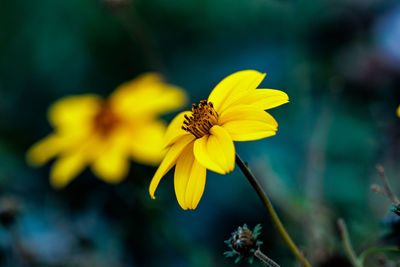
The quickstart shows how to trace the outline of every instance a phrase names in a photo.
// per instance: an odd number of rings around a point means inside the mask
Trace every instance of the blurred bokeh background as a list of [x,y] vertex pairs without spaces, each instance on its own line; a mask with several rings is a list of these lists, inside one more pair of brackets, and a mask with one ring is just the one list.
[[[132,163],[129,176],[119,185],[111,185],[97,179],[88,169],[64,189],[54,190],[49,184],[49,164],[42,168],[32,169],[25,163],[25,153],[29,147],[52,131],[46,118],[47,109],[54,101],[68,95],[91,93],[107,96],[121,83],[147,71],[159,71],[169,82],[185,89],[194,104],[206,97],[221,79],[238,70],[255,69],[268,74],[260,87],[284,90],[290,96],[290,103],[270,111],[279,123],[278,135],[263,140],[236,144],[237,151],[248,163],[270,196],[287,229],[315,266],[350,266],[337,233],[336,220],[341,217],[347,222],[353,245],[358,253],[369,247],[400,244],[398,219],[390,212],[391,202],[370,190],[371,183],[381,183],[375,168],[376,163],[382,163],[394,191],[400,194],[400,120],[395,113],[400,101],[400,4],[397,0],[185,0],[35,0],[2,1],[0,12],[0,209],[16,215],[15,221],[3,214],[0,232],[0,266],[32,265],[37,266],[233,266],[233,260],[224,258],[223,253],[227,248],[223,242],[237,226],[247,223],[251,227],[262,223],[262,250],[283,266],[295,266],[293,257],[273,227],[260,201],[237,167],[233,173],[222,176],[208,171],[205,194],[195,211],[182,211],[175,198],[172,172],[165,177],[158,188],[156,201],[149,198],[148,186],[156,168]],[[378,266],[378,259],[397,260],[398,254],[377,254],[368,258],[366,266]],[[162,118],[168,122],[176,114],[170,114]]]

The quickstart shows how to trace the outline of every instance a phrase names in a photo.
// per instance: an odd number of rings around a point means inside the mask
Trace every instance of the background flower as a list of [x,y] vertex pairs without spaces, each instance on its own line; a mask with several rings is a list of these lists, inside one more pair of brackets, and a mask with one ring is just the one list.
[[27,153],[27,161],[34,166],[41,166],[53,157],[58,157],[52,167],[50,177],[53,187],[63,187],[82,171],[89,164],[94,173],[100,178],[107,182],[114,183],[120,182],[127,175],[129,168],[129,159],[133,158],[137,162],[154,165],[161,161],[163,145],[163,138],[166,128],[165,124],[157,117],[161,114],[181,107],[185,101],[185,95],[179,88],[163,83],[157,74],[144,74],[134,80],[124,83],[113,92],[107,100],[95,95],[70,96],[62,99],[53,104],[49,110],[49,121],[54,128],[54,132],[33,146]]

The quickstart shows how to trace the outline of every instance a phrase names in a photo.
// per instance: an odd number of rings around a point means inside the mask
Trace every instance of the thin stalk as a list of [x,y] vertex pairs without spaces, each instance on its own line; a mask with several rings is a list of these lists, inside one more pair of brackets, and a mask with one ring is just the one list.
[[278,264],[267,256],[258,249],[259,250],[256,250],[254,254],[255,256],[256,257],[266,265],[270,267],[281,267]]
[[390,246],[386,247],[373,247],[368,249],[361,253],[361,254],[358,258],[358,263],[359,261],[361,265],[363,265],[365,258],[371,254],[379,252],[398,251],[396,252],[400,251],[399,247],[393,246]]
[[252,186],[262,201],[266,208],[276,228],[293,254],[302,265],[306,267],[312,267],[308,261],[302,254],[294,243],[289,235],[285,229],[278,216],[274,209],[270,200],[255,177],[250,170],[236,153],[236,163],[239,167]]
[[343,219],[338,219],[338,225],[340,236],[343,242],[344,247],[349,258],[349,259],[354,267],[360,267],[364,266],[359,262],[355,252],[352,246],[348,232],[346,225]]

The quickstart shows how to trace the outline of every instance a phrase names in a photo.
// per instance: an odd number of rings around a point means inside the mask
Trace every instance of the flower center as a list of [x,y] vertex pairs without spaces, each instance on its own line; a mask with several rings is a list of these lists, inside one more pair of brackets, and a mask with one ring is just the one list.
[[182,129],[193,134],[196,138],[200,138],[205,135],[209,134],[209,130],[218,123],[218,115],[213,106],[212,102],[208,102],[205,100],[201,100],[198,106],[195,104],[192,105],[192,115],[190,116],[185,115],[185,119],[182,126]]
[[108,136],[115,127],[120,121],[119,119],[108,104],[104,104],[103,106],[98,113],[94,118],[94,124],[95,130],[99,132],[102,136]]

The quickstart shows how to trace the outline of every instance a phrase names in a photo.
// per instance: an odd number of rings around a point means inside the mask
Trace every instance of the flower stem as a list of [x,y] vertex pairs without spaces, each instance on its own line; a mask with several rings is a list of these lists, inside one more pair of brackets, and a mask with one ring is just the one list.
[[363,265],[358,260],[355,252],[352,246],[348,232],[346,225],[343,219],[338,219],[337,224],[338,224],[339,232],[341,238],[343,242],[344,247],[349,258],[349,259],[354,267],[362,267]]
[[273,267],[280,267],[279,265],[263,253],[258,249],[253,254],[261,261],[268,266]]
[[285,229],[278,216],[274,209],[270,200],[255,177],[250,170],[236,153],[236,163],[255,190],[265,206],[275,226],[289,248],[294,255],[301,264],[306,267],[311,267],[310,263],[307,260],[302,254],[296,246],[289,235]]

